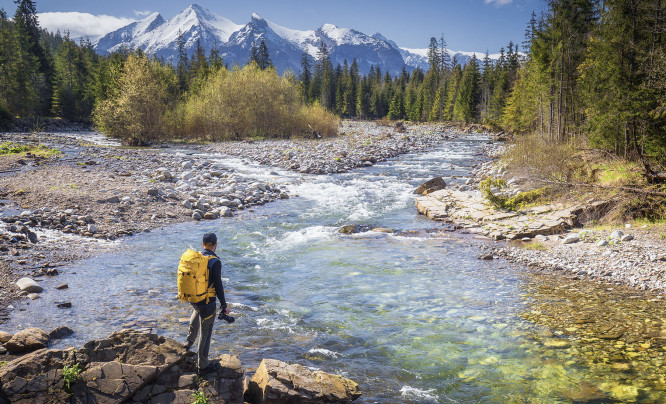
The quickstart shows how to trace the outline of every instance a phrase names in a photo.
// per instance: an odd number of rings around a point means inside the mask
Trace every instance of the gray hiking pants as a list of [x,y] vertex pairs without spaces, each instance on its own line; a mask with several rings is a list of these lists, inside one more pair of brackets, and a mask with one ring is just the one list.
[[187,338],[188,342],[192,343],[196,342],[197,337],[199,334],[199,340],[197,352],[197,365],[199,369],[203,369],[209,364],[208,357],[213,326],[215,319],[215,313],[216,305],[214,299],[209,303],[204,305],[192,304],[194,309],[190,319],[189,332]]

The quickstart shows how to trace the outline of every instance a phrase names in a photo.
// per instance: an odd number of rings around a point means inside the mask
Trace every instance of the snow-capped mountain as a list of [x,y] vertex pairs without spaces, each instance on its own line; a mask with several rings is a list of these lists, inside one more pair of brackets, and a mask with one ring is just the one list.
[[[140,49],[147,53],[174,62],[177,55],[177,37],[181,34],[189,54],[193,54],[198,43],[208,54],[211,49],[217,49],[220,55],[229,66],[246,64],[249,60],[251,46],[265,40],[271,59],[279,72],[290,70],[299,72],[301,68],[301,56],[306,53],[315,59],[322,41],[327,47],[334,66],[356,59],[361,73],[367,73],[373,65],[396,76],[405,66],[409,71],[419,68],[428,69],[427,49],[411,49],[401,48],[394,42],[378,34],[370,36],[352,29],[326,24],[316,30],[293,30],[271,22],[254,13],[247,24],[239,25],[193,3],[179,14],[168,20],[156,13],[108,34],[97,41],[95,48],[98,53],[107,54],[123,48]],[[472,52],[450,52],[452,56],[456,54],[461,63],[470,59]],[[464,59],[465,54],[470,54]]]
[[181,13],[166,21],[159,13],[155,13],[142,20],[129,25],[100,38],[95,46],[97,53],[107,54],[123,48],[136,49],[141,49],[146,53],[170,60],[177,55],[177,39],[180,33],[183,38],[186,47],[191,54],[194,50],[198,40],[207,53],[212,49],[218,48],[227,41],[232,34],[244,27],[234,23],[226,18],[220,17],[208,10],[194,4],[188,7]]

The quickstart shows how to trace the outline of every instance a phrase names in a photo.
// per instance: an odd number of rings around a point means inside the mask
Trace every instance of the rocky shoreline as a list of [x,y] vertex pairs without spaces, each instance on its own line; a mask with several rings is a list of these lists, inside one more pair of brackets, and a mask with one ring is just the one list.
[[493,245],[483,246],[484,251],[478,258],[487,260],[502,258],[537,270],[568,274],[576,279],[586,279],[612,284],[621,284],[637,289],[666,293],[666,245],[663,241],[663,235],[653,231],[646,225],[635,228],[630,224],[600,227],[590,226],[612,206],[612,201],[600,200],[589,200],[585,203],[556,203],[509,211],[491,206],[479,190],[480,183],[487,178],[504,178],[507,185],[504,189],[494,188],[492,193],[514,196],[529,188],[528,178],[508,177],[496,159],[502,153],[504,146],[496,145],[486,148],[485,153],[494,160],[477,166],[465,183],[450,189],[445,185],[424,193],[415,199],[418,211],[434,220],[448,222],[460,229],[496,241]]
[[47,349],[49,336],[35,327],[18,332],[13,336],[0,334],[0,339],[18,357],[0,365],[0,403],[118,403],[125,402],[148,403],[190,403],[194,402],[223,403],[253,404],[294,402],[305,403],[350,403],[361,396],[358,385],[351,380],[319,371],[312,371],[302,366],[265,358],[251,377],[237,357],[225,354],[213,360],[220,364],[219,370],[199,376],[196,372],[196,354],[189,351],[178,341],[153,334],[130,330],[117,331],[104,339],[90,341],[81,348]]

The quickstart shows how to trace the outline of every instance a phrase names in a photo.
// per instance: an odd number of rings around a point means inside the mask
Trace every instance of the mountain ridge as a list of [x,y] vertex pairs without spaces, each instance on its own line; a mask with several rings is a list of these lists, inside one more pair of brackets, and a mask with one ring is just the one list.
[[[273,64],[280,73],[289,70],[300,73],[302,53],[306,53],[315,59],[321,42],[327,45],[333,65],[343,64],[346,59],[349,64],[356,57],[360,72],[366,73],[374,66],[379,66],[381,70],[396,75],[404,68],[410,71],[420,68],[426,71],[428,67],[428,59],[422,49],[403,48],[381,34],[368,35],[351,28],[343,28],[327,23],[315,30],[297,30],[285,27],[265,19],[256,13],[252,13],[249,22],[244,25],[238,24],[196,4],[191,4],[184,10],[166,21],[160,13],[155,12],[147,17],[105,35],[94,43],[95,50],[101,54],[108,54],[123,48],[138,49],[172,63],[176,61],[178,49],[178,36],[181,35],[188,54],[192,55],[198,45],[207,53],[216,48],[227,65],[243,65],[248,62],[252,44],[258,44],[262,39],[266,42]],[[451,57],[456,56],[462,64],[466,63],[474,53],[480,58],[484,56],[475,52],[455,52],[447,50]]]

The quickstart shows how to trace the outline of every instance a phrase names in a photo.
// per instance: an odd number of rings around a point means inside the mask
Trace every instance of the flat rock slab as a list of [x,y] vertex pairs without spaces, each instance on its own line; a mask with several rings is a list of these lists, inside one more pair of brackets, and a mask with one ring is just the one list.
[[320,371],[313,372],[298,364],[290,364],[272,359],[264,359],[250,381],[245,397],[246,400],[253,404],[268,404],[291,403],[313,404],[318,403],[349,403],[358,398],[361,394],[356,383],[348,379]]
[[593,202],[586,206],[576,205],[567,206],[560,203],[527,208],[516,211],[505,211],[494,207],[486,202],[479,191],[468,192],[446,189],[442,189],[425,195],[416,197],[415,202],[418,212],[434,220],[451,222],[466,227],[482,227],[485,234],[496,239],[503,239],[531,238],[537,235],[547,235],[558,234],[573,226],[577,223],[579,215],[589,218],[595,216],[594,209],[604,209],[608,204],[604,202]]

